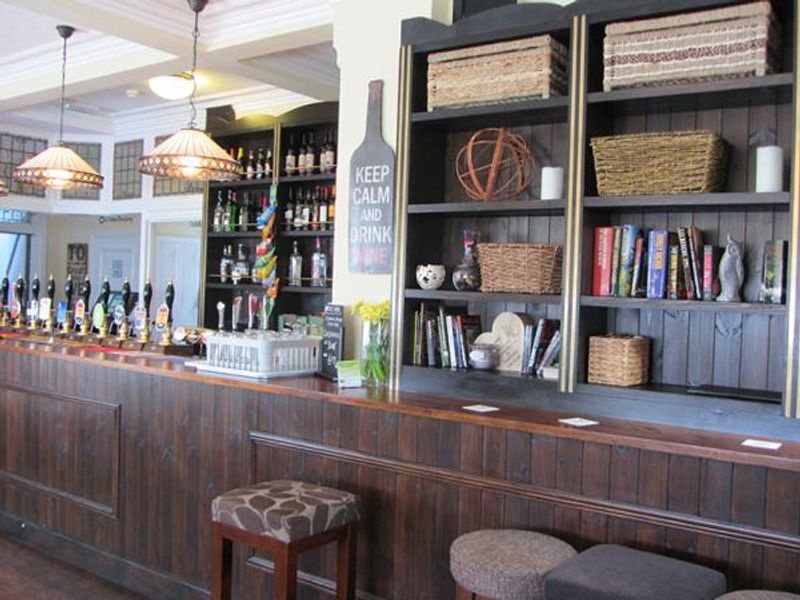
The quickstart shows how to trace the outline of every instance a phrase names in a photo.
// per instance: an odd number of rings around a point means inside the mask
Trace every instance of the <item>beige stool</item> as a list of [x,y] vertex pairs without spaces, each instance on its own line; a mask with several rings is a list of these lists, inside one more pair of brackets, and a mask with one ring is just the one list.
[[482,598],[501,600],[540,600],[544,598],[544,576],[553,568],[576,555],[576,551],[568,544],[556,538],[535,532],[516,530],[480,530],[459,536],[450,547],[450,570],[457,584],[457,600],[477,600]]

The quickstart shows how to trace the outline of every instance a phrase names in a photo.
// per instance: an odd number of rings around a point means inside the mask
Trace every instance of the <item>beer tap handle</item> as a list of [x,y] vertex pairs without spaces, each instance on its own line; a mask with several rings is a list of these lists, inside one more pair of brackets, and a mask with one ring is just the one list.
[[130,313],[130,308],[131,286],[129,280],[125,278],[122,285],[121,297],[122,301],[122,305],[127,317]]
[[21,273],[15,283],[14,289],[15,293],[15,298],[19,301],[21,306],[24,306],[24,302],[23,300],[26,288],[25,281]]
[[91,294],[91,283],[89,279],[88,274],[84,280],[82,288],[80,291],[80,295],[83,300],[88,311],[89,308],[89,302]]
[[175,288],[172,280],[168,280],[168,282],[165,291],[165,303],[169,309],[168,324],[173,322],[172,314],[175,295]]
[[224,326],[225,310],[226,306],[224,302],[219,301],[216,306],[218,313],[218,327],[219,331],[224,331]]
[[31,285],[30,292],[31,290],[31,295],[33,300],[38,301],[39,296],[41,288],[40,278],[39,280],[38,274],[36,274],[33,279]]
[[0,301],[2,301],[3,308],[8,305],[10,284],[8,277],[4,277],[2,280],[2,283],[0,283]]
[[67,310],[71,310],[72,299],[74,292],[74,283],[71,274],[68,274],[64,289],[67,306]]
[[50,299],[52,305],[55,295],[56,287],[54,276],[51,274],[48,279],[46,290],[47,297]]
[[102,284],[101,285],[101,291],[99,301],[104,309],[107,313],[109,299],[111,290],[110,283],[107,276],[105,276]]
[[152,285],[149,279],[147,279],[144,287],[143,294],[143,303],[145,310],[148,321],[150,317],[150,309],[153,293]]

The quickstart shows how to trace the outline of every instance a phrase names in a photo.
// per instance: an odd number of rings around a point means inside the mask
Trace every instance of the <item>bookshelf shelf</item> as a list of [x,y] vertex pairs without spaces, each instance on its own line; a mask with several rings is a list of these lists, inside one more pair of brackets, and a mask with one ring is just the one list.
[[569,96],[557,96],[545,99],[537,99],[520,102],[497,103],[488,105],[457,108],[444,108],[431,111],[422,111],[411,113],[411,123],[418,127],[432,127],[454,130],[469,128],[479,128],[487,125],[491,126],[506,125],[522,122],[537,123],[567,118],[567,111],[569,104]]
[[312,238],[319,237],[334,237],[334,230],[328,230],[316,231],[312,230],[282,230],[277,234],[282,237],[299,238],[304,238],[308,237]]
[[446,290],[426,290],[415,288],[407,288],[405,294],[406,298],[423,300],[485,303],[493,302],[550,305],[561,305],[561,297],[554,295],[544,295],[538,296],[527,294],[501,293],[465,292]]
[[261,231],[244,232],[238,231],[240,232],[210,232],[207,234],[209,239],[257,239],[261,238]]
[[472,215],[479,216],[484,215],[488,216],[533,215],[559,215],[564,213],[564,200],[545,201],[539,200],[504,200],[506,201],[482,202],[448,202],[417,204],[410,204],[408,210],[411,215],[447,215],[457,216]]
[[322,182],[331,182],[336,180],[336,173],[317,173],[309,175],[285,175],[280,177],[280,183],[299,183]]
[[280,287],[280,292],[284,293],[305,294],[329,294],[333,291],[331,287],[322,287],[300,286],[293,286],[285,285]]
[[243,189],[259,189],[263,188],[265,190],[269,188],[273,181],[272,177],[265,179],[239,180],[224,182],[226,181],[214,181],[209,183],[209,190],[215,191],[222,189],[232,189],[236,190]]
[[737,303],[689,300],[650,299],[644,298],[625,298],[583,295],[581,299],[581,305],[587,307],[596,307],[622,309],[649,310],[676,310],[736,313],[746,313],[768,315],[786,315],[786,305],[751,303]]
[[789,192],[763,193],[741,193],[717,193],[655,196],[588,196],[584,198],[584,207],[594,209],[610,209],[623,211],[627,210],[640,212],[645,211],[672,212],[677,211],[715,209],[742,210],[751,207],[771,207],[789,210],[791,197]]

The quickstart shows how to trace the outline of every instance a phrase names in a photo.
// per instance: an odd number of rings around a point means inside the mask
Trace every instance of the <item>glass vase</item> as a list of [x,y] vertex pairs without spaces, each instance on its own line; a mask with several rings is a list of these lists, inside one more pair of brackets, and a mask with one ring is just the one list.
[[481,233],[467,229],[464,233],[464,252],[461,263],[454,269],[452,277],[454,288],[458,291],[476,291],[480,289],[481,285],[481,277],[477,254],[477,244]]
[[368,386],[382,386],[386,384],[388,376],[388,357],[389,353],[388,342],[388,321],[383,321],[363,322],[362,337],[361,368],[362,377]]

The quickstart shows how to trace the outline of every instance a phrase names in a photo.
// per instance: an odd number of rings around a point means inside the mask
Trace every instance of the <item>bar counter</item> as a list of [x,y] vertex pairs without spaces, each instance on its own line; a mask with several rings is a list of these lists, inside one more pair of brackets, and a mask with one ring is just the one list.
[[[256,481],[287,478],[316,481],[358,493],[363,512],[359,540],[358,588],[368,599],[435,600],[454,597],[454,586],[448,570],[448,546],[461,533],[479,528],[530,528],[549,532],[579,547],[605,542],[622,543],[694,560],[724,570],[734,587],[759,586],[800,591],[800,443],[795,422],[783,422],[769,439],[783,442],[778,450],[742,447],[743,431],[730,432],[603,416],[597,425],[583,428],[560,424],[561,417],[592,416],[592,410],[576,415],[574,399],[558,411],[556,395],[526,407],[487,396],[480,401],[501,409],[481,415],[462,409],[476,400],[409,391],[341,390],[323,378],[307,377],[254,382],[198,374],[179,359],[10,340],[0,340],[0,532],[155,599],[206,598],[209,582],[210,500],[220,492]],[[271,563],[240,548],[235,553],[237,598],[269,597]],[[332,547],[301,559],[301,598],[324,598],[332,590],[335,561]]]

